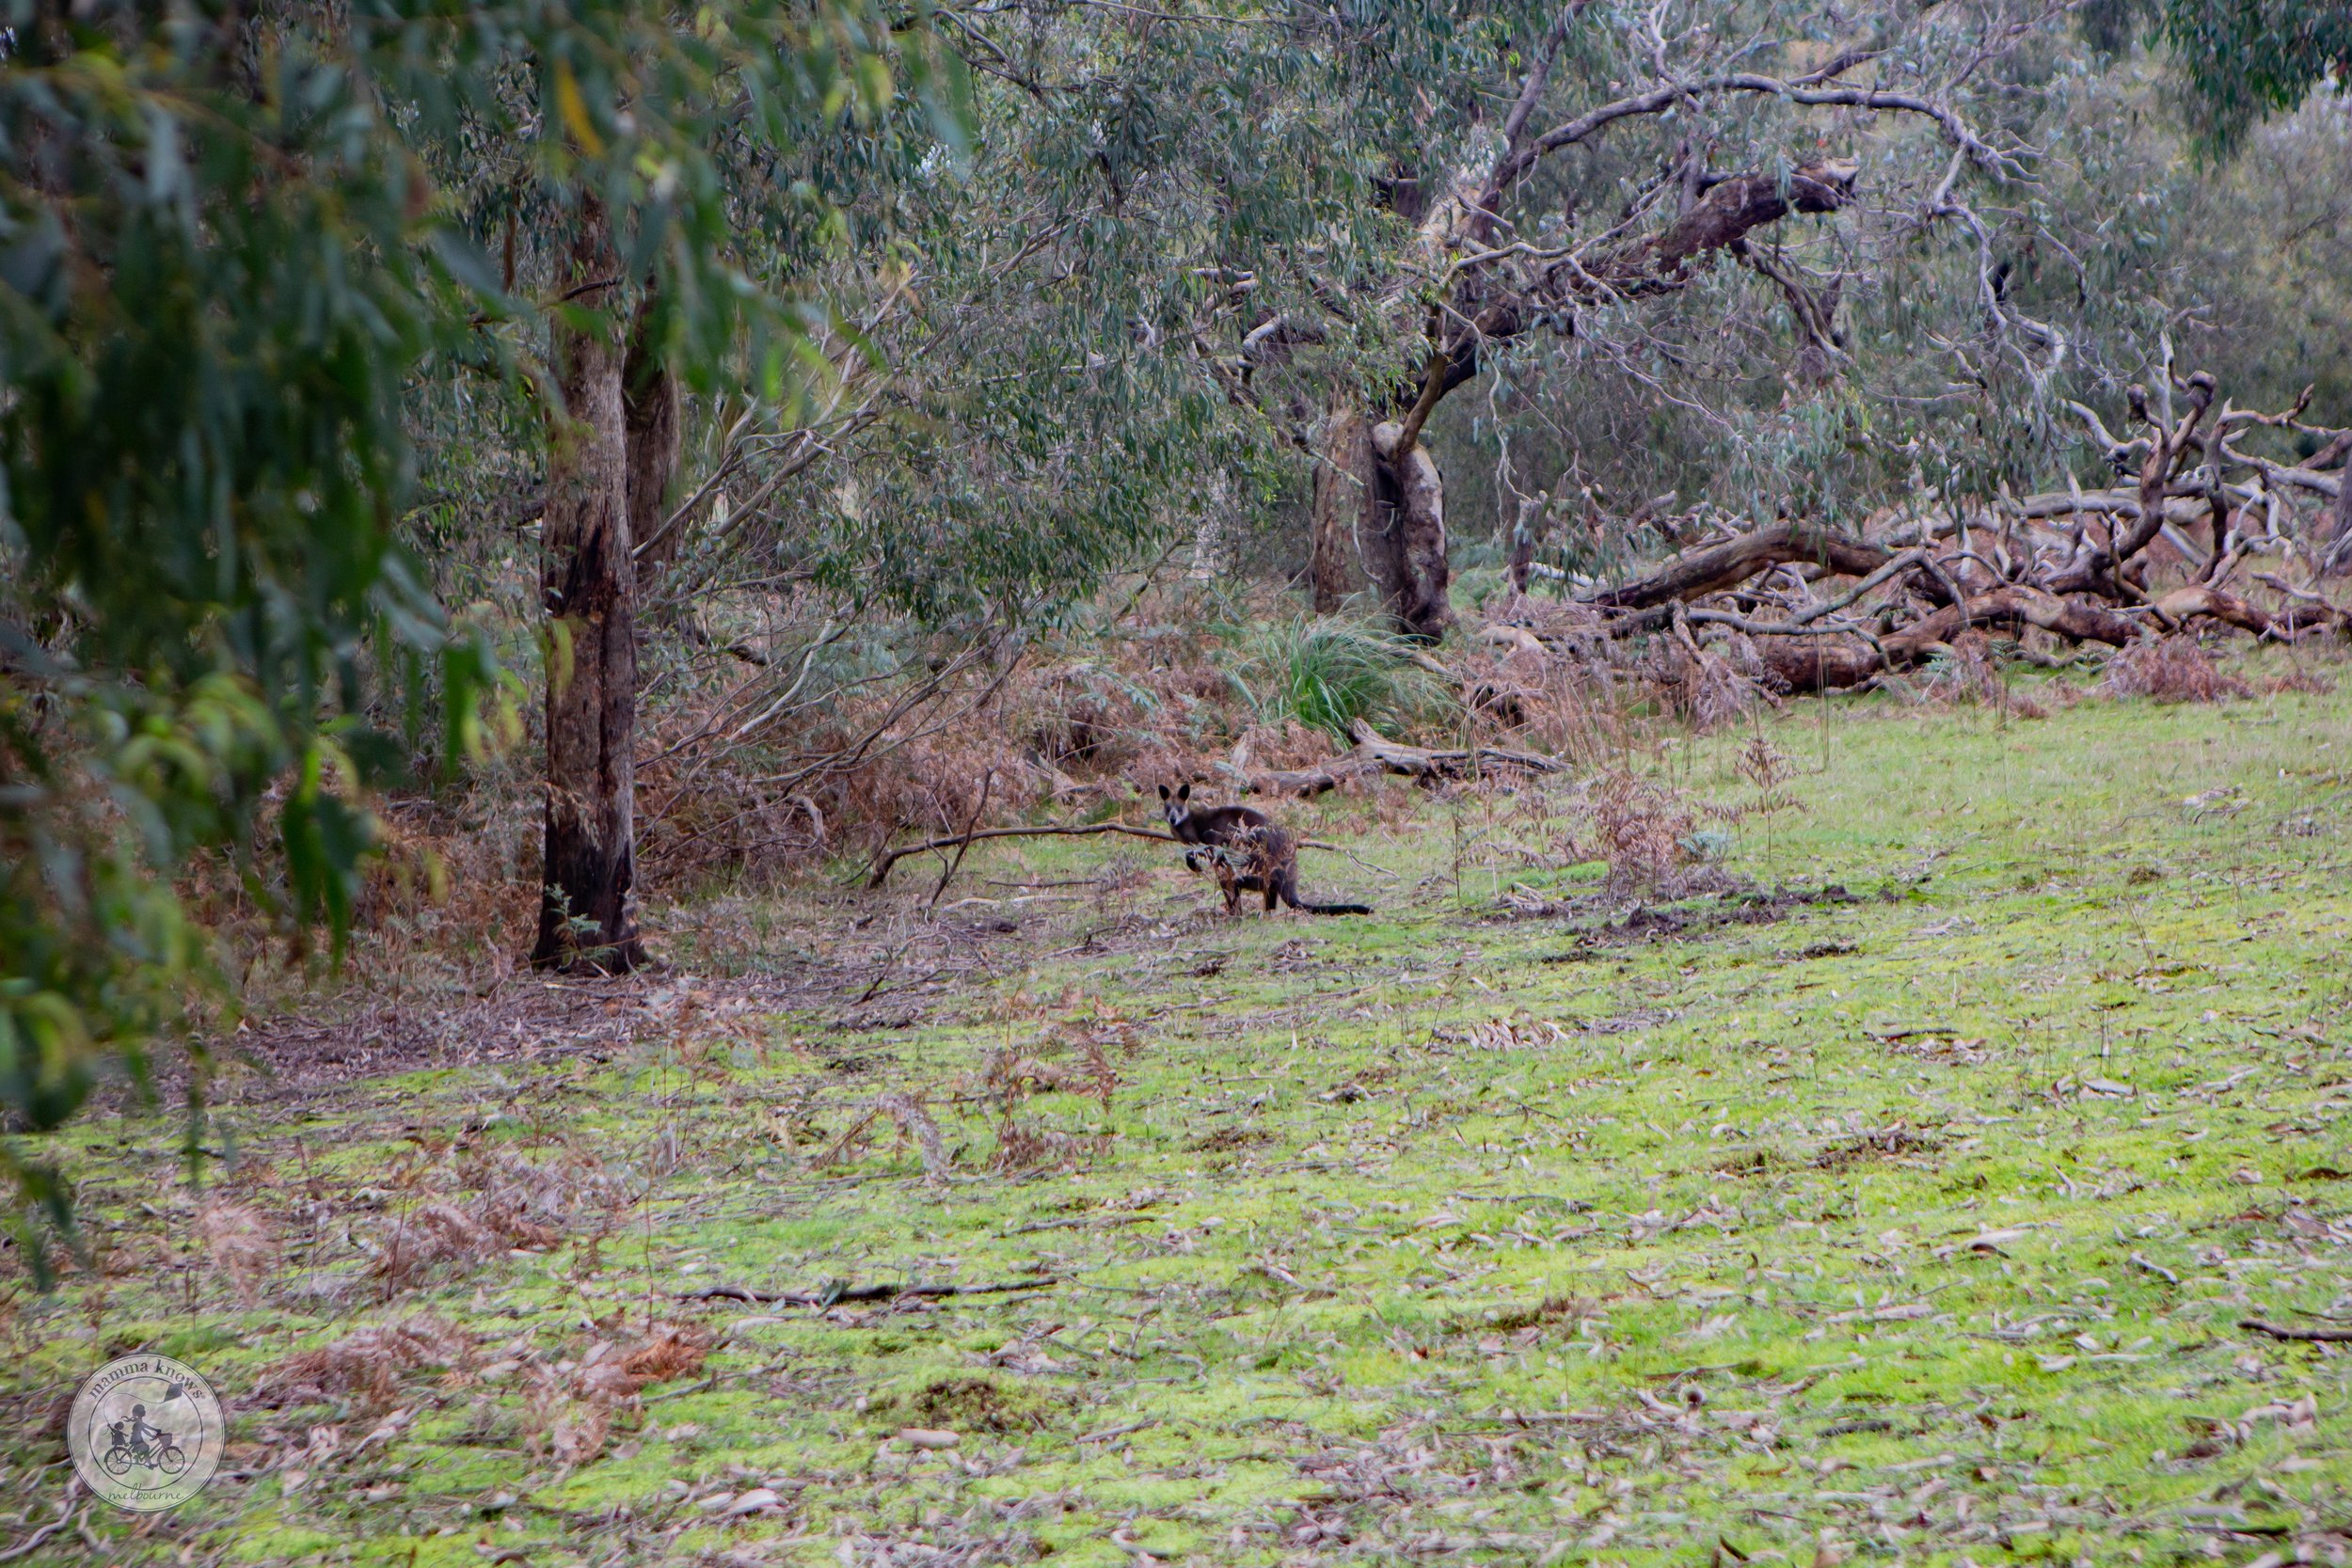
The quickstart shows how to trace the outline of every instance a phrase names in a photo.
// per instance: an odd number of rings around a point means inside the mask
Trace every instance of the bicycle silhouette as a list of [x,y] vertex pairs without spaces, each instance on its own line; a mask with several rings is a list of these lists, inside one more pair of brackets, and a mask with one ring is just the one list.
[[189,1464],[187,1453],[174,1442],[171,1433],[144,1424],[144,1406],[135,1408],[133,1418],[127,1423],[116,1422],[109,1424],[111,1442],[99,1460],[106,1474],[119,1481],[135,1467],[158,1470],[167,1477],[177,1477]]

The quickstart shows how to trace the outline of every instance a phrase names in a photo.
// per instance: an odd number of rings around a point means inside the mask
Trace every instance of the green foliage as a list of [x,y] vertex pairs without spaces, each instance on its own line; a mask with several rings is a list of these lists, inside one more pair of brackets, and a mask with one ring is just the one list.
[[[1377,193],[1430,93],[1457,89],[1490,33],[1434,8],[1355,8],[1293,24],[1232,8],[1184,5],[1152,26],[1110,8],[1019,8],[964,17],[949,37],[974,60],[974,137],[961,180],[895,168],[817,276],[840,293],[883,301],[860,326],[882,366],[840,404],[808,410],[807,426],[834,454],[711,548],[702,573],[813,578],[829,595],[936,624],[978,618],[1052,620],[1115,570],[1139,562],[1210,510],[1216,477],[1268,472],[1289,458],[1295,401],[1323,394],[1311,377],[1390,370],[1394,344],[1373,313],[1357,327],[1329,317],[1322,301],[1371,295],[1391,285],[1401,228]],[[1288,311],[1326,331],[1308,374],[1235,364],[1234,346],[1251,325]],[[806,267],[804,247],[786,249],[778,268]],[[797,462],[800,449],[779,440],[775,457]]]
[[2224,149],[2235,146],[2254,123],[2270,114],[2293,109],[2332,73],[2341,83],[2352,81],[2352,8],[2339,0],[2163,0],[2159,32],[2171,50],[2173,66],[2191,88],[2199,129],[2210,145]]
[[1413,661],[1418,648],[1408,640],[1374,625],[1331,617],[1264,623],[1246,632],[1234,674],[1262,722],[1291,719],[1331,735],[1343,745],[1353,744],[1352,726],[1359,719],[1397,725],[1414,725],[1442,714],[1450,696],[1432,673]]
[[[378,125],[372,94],[347,56],[291,34],[250,55],[232,23],[193,16],[173,26],[71,24],[20,13],[0,83],[0,381],[8,390],[0,417],[0,549],[8,562],[0,668],[9,742],[0,765],[0,1112],[19,1132],[53,1129],[82,1103],[108,1050],[138,1066],[152,1036],[183,1022],[190,986],[208,977],[202,939],[166,880],[197,849],[225,846],[248,858],[278,780],[299,777],[274,803],[287,875],[249,879],[263,905],[342,933],[367,825],[347,793],[398,765],[400,747],[366,715],[370,665],[437,660],[454,712],[485,671],[478,651],[454,638],[394,546],[389,525],[409,463],[398,412],[404,380],[454,316],[449,277],[429,258],[409,162]],[[24,1156],[7,1161],[32,1195],[56,1199]]]
[[[628,309],[640,277],[658,284],[661,356],[706,385],[748,364],[771,400],[790,400],[806,377],[798,347],[823,314],[800,296],[762,287],[731,237],[743,198],[837,225],[842,205],[762,189],[770,155],[842,122],[863,135],[906,82],[951,151],[960,139],[957,71],[929,55],[929,35],[854,0],[701,8],[684,24],[668,8],[635,4],[443,6],[387,0],[339,17],[305,9],[9,10],[0,92],[0,1112],[14,1133],[54,1131],[86,1101],[110,1055],[143,1081],[151,1041],[191,1023],[196,998],[222,994],[203,929],[176,898],[171,881],[200,853],[224,851],[255,906],[289,934],[323,926],[340,952],[373,831],[362,792],[408,769],[437,706],[443,767],[458,765],[483,739],[476,698],[501,678],[485,637],[446,618],[397,535],[420,464],[406,411],[419,386],[476,371],[527,386],[545,306],[578,313],[597,305],[527,299],[437,196],[430,174],[493,148],[528,175],[533,221],[556,232],[590,200],[612,213],[628,277],[603,306]],[[8,1150],[21,1190],[63,1220],[62,1197],[31,1155]]]

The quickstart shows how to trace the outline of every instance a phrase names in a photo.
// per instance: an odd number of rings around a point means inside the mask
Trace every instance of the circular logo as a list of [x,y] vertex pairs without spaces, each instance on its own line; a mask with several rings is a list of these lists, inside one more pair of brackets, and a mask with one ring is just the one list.
[[226,1424],[217,1396],[199,1372],[176,1359],[152,1354],[125,1356],[111,1362],[84,1383],[72,1407],[68,1430],[69,1451],[83,1483],[97,1497],[118,1508],[139,1513],[161,1512],[187,1501],[214,1480],[226,1444]]

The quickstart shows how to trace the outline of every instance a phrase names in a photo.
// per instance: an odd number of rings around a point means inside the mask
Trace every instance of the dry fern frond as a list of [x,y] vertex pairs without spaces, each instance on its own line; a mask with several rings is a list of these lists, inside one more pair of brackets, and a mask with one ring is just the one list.
[[2244,681],[2221,672],[2192,636],[2180,635],[2137,643],[2121,651],[2108,662],[2101,689],[2110,696],[2141,696],[2163,705],[2188,702],[2209,703],[2251,695],[2251,688]]
[[240,1301],[249,1307],[256,1303],[261,1284],[278,1259],[281,1252],[265,1217],[250,1207],[215,1201],[200,1208],[196,1217],[194,1230],[215,1269],[228,1279]]
[[362,1408],[382,1408],[395,1402],[402,1374],[434,1365],[460,1370],[471,1363],[473,1344],[458,1329],[439,1319],[419,1315],[397,1323],[362,1328],[325,1347],[291,1356],[264,1374],[257,1385],[257,1396],[274,1405],[349,1400]]

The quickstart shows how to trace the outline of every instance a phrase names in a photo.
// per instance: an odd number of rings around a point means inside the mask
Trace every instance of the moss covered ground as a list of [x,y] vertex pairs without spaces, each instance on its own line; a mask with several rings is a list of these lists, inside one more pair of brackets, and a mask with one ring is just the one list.
[[[1812,705],[1634,758],[1705,858],[1684,893],[1607,885],[1582,784],[1434,797],[1403,785],[1289,814],[1348,854],[1310,853],[1309,889],[1378,904],[1373,919],[1229,918],[1163,847],[1093,838],[976,848],[927,915],[939,866],[909,861],[888,893],[731,894],[660,912],[678,969],[532,1011],[524,977],[480,1005],[481,1046],[339,1081],[231,1072],[202,1135],[215,1158],[192,1188],[173,1113],[89,1118],[63,1140],[91,1249],[46,1295],[14,1276],[7,1305],[0,1552],[61,1516],[27,1559],[415,1564],[1533,1561],[2340,1560],[2352,1540],[2352,1346],[2264,1333],[2352,1327],[2351,694],[2293,690],[2215,705],[2046,701],[2053,714]],[[69,1494],[58,1403],[102,1360],[141,1347],[197,1363],[232,1407],[223,1477],[186,1508],[140,1522]],[[1005,1287],[873,1300],[874,1285]]]

